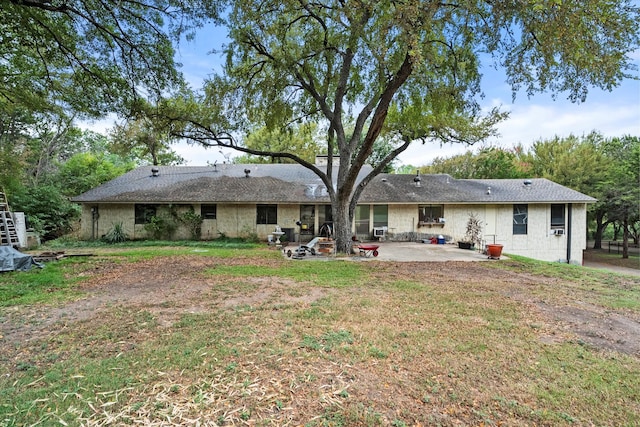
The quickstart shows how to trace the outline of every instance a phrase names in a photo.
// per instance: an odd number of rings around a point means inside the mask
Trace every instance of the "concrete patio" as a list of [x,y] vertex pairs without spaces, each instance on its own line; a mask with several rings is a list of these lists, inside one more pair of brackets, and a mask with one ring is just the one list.
[[[426,244],[419,242],[379,242],[379,254],[377,257],[361,257],[356,255],[352,257],[366,260],[373,259],[388,261],[406,261],[429,262],[456,261],[492,261],[484,254],[474,250],[469,250],[459,249],[457,245],[451,244]],[[500,259],[507,259],[503,255]]]
[[[375,260],[382,261],[419,262],[469,261],[497,261],[489,259],[487,255],[474,250],[459,249],[457,244],[428,244],[420,242],[387,242],[367,242],[362,244],[367,245],[378,245],[378,256],[374,257],[371,250],[363,252],[367,255],[365,256],[354,254],[345,259],[356,261],[371,261]],[[307,253],[302,259],[321,261],[326,261],[336,259],[333,255],[320,255],[312,256]],[[292,245],[285,248],[285,254],[288,249],[295,253],[296,246]],[[499,259],[508,259],[504,255]]]
[[[464,261],[489,261],[500,262],[496,260],[489,259],[487,255],[474,250],[466,250],[458,248],[457,244],[427,244],[419,242],[369,242],[366,244],[374,244],[379,245],[377,257],[373,257],[370,253],[366,256],[352,255],[348,259],[354,261],[374,261],[427,262]],[[607,264],[601,264],[584,261],[584,267],[611,271],[629,275],[640,276],[640,269],[636,269],[612,266]],[[328,261],[336,258],[332,256],[324,256],[304,256],[302,259],[318,261]],[[503,254],[499,260],[505,260],[509,258]],[[295,246],[287,247],[293,251]]]

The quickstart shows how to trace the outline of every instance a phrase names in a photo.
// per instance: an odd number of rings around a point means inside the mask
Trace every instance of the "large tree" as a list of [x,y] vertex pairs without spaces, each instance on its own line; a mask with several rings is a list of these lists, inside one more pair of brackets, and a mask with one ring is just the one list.
[[572,135],[562,138],[557,136],[548,140],[540,140],[535,142],[528,153],[522,156],[530,165],[532,176],[547,178],[577,191],[597,197],[596,191],[597,185],[605,179],[609,165],[603,155],[600,146],[605,140],[603,136],[595,131],[580,137]]
[[178,165],[184,163],[184,159],[171,149],[171,144],[176,142],[169,132],[161,126],[162,124],[150,117],[143,115],[138,116],[127,120],[121,124],[116,124],[110,132],[110,138],[109,151],[129,159],[139,164],[151,163],[153,165]]
[[[610,89],[633,74],[634,67],[629,54],[639,46],[639,9],[630,1],[592,0],[571,1],[545,0],[490,2],[483,0],[440,2],[409,0],[331,0],[325,1],[289,0],[237,0],[230,3],[228,24],[230,42],[226,47],[227,58],[224,74],[211,77],[197,106],[184,101],[173,105],[183,108],[180,133],[202,143],[233,148],[248,154],[292,159],[315,172],[324,182],[331,200],[338,249],[345,252],[349,248],[353,215],[360,193],[371,180],[411,144],[433,139],[443,142],[474,143],[494,133],[494,124],[505,116],[495,110],[483,114],[478,105],[482,65],[502,66],[514,91],[564,93],[571,101],[583,101],[592,86]],[[242,134],[257,123],[280,129],[301,121],[325,121],[328,157],[340,156],[340,167],[319,168],[291,151],[254,150],[242,144]],[[356,180],[380,135],[390,132],[398,142],[361,182]],[[354,128],[347,127],[354,117]]]
[[621,138],[615,138],[604,140],[600,146],[607,163],[607,176],[598,185],[598,201],[594,209],[596,225],[595,236],[595,247],[600,248],[604,230],[607,225],[612,223],[622,231],[623,253],[623,258],[628,258],[628,244],[631,237],[636,243],[638,239],[637,231],[640,227],[640,138],[627,135]]
[[31,111],[48,111],[61,109],[91,116],[101,116],[110,111],[127,111],[140,92],[149,93],[161,92],[182,81],[174,55],[174,44],[187,30],[192,31],[207,15],[216,17],[213,9],[197,0],[122,0],[118,1],[72,0],[2,0],[0,8],[0,100],[25,107]]

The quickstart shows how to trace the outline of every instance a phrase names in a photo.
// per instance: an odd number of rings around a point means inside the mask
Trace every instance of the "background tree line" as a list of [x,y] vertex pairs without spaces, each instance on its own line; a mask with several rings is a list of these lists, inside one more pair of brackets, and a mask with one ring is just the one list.
[[12,210],[25,212],[30,227],[37,231],[44,240],[56,238],[72,231],[74,224],[79,219],[80,207],[68,201],[70,197],[80,194],[145,163],[162,164],[179,164],[184,161],[172,151],[167,140],[140,120],[133,120],[116,126],[105,135],[91,131],[83,130],[74,124],[74,118],[65,114],[35,113],[24,108],[8,108],[0,104],[0,120],[0,190],[7,195]]

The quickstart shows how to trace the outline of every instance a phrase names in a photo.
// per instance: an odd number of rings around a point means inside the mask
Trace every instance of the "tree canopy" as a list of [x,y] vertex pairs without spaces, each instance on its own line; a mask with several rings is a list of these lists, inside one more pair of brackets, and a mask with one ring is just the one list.
[[[262,151],[284,151],[288,150],[297,153],[297,155],[306,161],[313,162],[317,153],[323,150],[321,140],[317,124],[313,123],[305,123],[287,130],[273,129],[262,127],[250,132],[244,140],[244,145],[249,148]],[[262,163],[285,162],[292,162],[292,160],[258,156],[246,155],[234,159],[234,163]]]
[[463,154],[447,158],[436,158],[431,165],[419,169],[425,173],[444,173],[449,174],[455,178],[470,179],[501,179],[531,177],[530,164],[521,160],[522,147],[519,146],[512,150],[508,150],[495,147],[490,147],[484,148],[475,153],[468,151]]
[[[433,139],[443,142],[474,143],[494,134],[494,125],[506,116],[497,110],[482,112],[479,107],[481,67],[487,63],[504,68],[513,91],[563,93],[574,102],[584,100],[591,86],[609,89],[633,75],[634,65],[629,54],[639,47],[638,8],[630,1],[587,0],[579,2],[568,1],[490,2],[480,1],[442,2],[371,0],[309,2],[305,0],[238,0],[230,3],[227,25],[231,42],[226,47],[227,62],[223,74],[211,77],[198,107],[183,105],[183,125],[177,132],[202,143],[234,148],[249,154],[291,158],[315,172],[324,182],[331,198],[339,250],[347,250],[355,205],[364,186],[411,143]],[[242,144],[241,135],[257,123],[281,129],[301,121],[326,122],[328,156],[340,156],[340,167],[320,169],[290,151],[254,150]],[[396,134],[398,143],[360,184],[355,179],[371,154],[378,136],[387,133]],[[354,130],[350,134],[346,125],[353,120]]]
[[0,7],[0,106],[5,103],[23,106],[32,111],[64,110],[95,117],[114,111],[127,111],[139,93],[161,93],[182,81],[174,55],[174,45],[182,35],[187,34],[208,17],[215,16],[215,11],[204,3],[193,0],[124,0],[116,2],[84,0],[50,1],[22,0],[7,0]]

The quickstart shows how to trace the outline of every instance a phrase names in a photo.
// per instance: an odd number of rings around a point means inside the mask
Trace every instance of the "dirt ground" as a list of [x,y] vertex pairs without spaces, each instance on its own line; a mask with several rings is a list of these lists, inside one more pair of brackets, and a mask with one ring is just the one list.
[[[114,306],[153,308],[161,324],[169,326],[185,313],[205,312],[212,302],[202,297],[216,279],[212,278],[203,279],[198,272],[223,264],[242,264],[248,261],[241,258],[224,259],[204,257],[177,256],[156,258],[132,263],[104,264],[92,271],[84,273],[87,277],[79,289],[85,294],[81,299],[56,307],[20,307],[4,309],[0,316],[0,352],[7,354],[20,351],[31,342],[65,328],[73,328],[76,323],[99,318],[101,311]],[[552,285],[561,283],[559,279],[489,268],[479,262],[446,262],[447,275],[442,275],[444,262],[404,262],[390,267],[396,279],[421,280],[435,284],[446,284],[447,277],[453,275],[459,280],[474,280],[478,277],[501,284],[501,292],[513,299],[534,307],[546,320],[567,333],[573,334],[586,343],[599,348],[613,350],[640,357],[640,317],[637,312],[629,310],[614,311],[586,302],[560,296],[541,299],[539,295],[532,294],[524,284],[544,283]],[[261,282],[256,290],[229,295],[216,303],[226,307],[260,303],[275,298],[282,299],[281,303],[312,302],[322,297],[329,290],[316,288],[308,294],[294,297],[280,291],[287,286],[286,279],[255,278]],[[640,288],[640,278],[618,279],[626,287]]]

